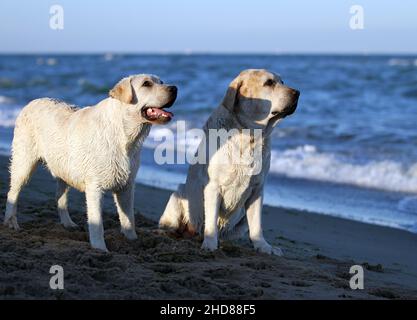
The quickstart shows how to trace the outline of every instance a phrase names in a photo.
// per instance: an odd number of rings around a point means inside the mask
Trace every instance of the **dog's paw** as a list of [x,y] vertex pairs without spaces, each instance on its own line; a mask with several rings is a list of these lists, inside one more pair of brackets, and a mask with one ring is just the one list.
[[281,248],[276,246],[270,246],[272,247],[272,251],[271,254],[278,256],[283,256],[283,252]]
[[62,209],[58,209],[58,213],[60,218],[60,224],[64,226],[64,228],[74,228],[78,227],[78,225],[72,221],[72,220],[68,212],[68,210]]
[[71,228],[76,228],[79,226],[76,223],[71,220],[72,221],[68,221],[62,222],[60,223],[65,227],[63,228],[73,229]]
[[205,238],[202,244],[201,249],[208,251],[213,251],[217,250],[218,246],[218,242],[214,239],[209,238]]
[[106,246],[104,239],[91,239],[90,237],[90,244],[92,248],[103,252],[109,252]]
[[136,240],[138,238],[135,230],[133,229],[122,229],[121,231],[124,236],[129,240]]
[[3,223],[6,226],[17,231],[21,229],[20,228],[17,221],[17,217],[16,216],[12,216],[10,217],[5,219]]
[[254,247],[256,251],[263,253],[275,255],[279,256],[283,256],[283,252],[282,251],[279,247],[273,246],[272,246],[268,243],[265,241],[260,241],[262,242],[254,243]]
[[104,243],[104,245],[97,245],[91,244],[91,247],[94,249],[104,253],[109,253],[109,251]]

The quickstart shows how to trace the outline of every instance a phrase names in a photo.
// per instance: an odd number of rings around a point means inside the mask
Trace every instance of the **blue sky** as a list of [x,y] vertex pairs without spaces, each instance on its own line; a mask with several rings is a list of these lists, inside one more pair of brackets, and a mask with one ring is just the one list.
[[[291,53],[327,52],[350,53],[417,53],[417,0],[390,1],[386,0],[359,0],[355,1],[335,0],[212,0],[208,1],[178,0],[174,1],[134,0],[83,0],[0,0],[0,52],[184,52],[254,52]],[[64,30],[56,31],[49,28],[49,7],[54,4],[60,4],[64,9]],[[363,5],[364,10],[365,26],[364,30],[350,30],[349,25],[350,15],[349,8],[355,4]]]

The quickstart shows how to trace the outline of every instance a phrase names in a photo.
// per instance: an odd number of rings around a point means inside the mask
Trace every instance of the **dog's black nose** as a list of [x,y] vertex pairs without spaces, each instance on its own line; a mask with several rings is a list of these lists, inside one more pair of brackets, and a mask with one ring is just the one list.
[[300,91],[298,90],[293,89],[292,92],[293,96],[294,94],[295,99],[298,99],[300,95]]
[[168,86],[168,91],[172,93],[177,93],[178,90],[176,86]]

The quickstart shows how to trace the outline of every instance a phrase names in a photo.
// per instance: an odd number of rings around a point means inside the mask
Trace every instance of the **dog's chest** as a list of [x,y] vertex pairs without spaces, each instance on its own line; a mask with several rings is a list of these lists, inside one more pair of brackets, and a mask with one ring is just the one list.
[[[264,140],[258,140],[258,144],[249,138],[241,137],[237,136],[235,139],[231,139],[225,149],[229,163],[218,168],[221,173],[217,177],[219,183],[222,200],[221,210],[223,215],[228,215],[243,207],[255,190],[263,187],[266,172],[268,171],[270,156],[268,144],[264,144]],[[240,153],[244,156],[240,158],[234,157],[232,161],[232,155],[236,156],[236,153]],[[244,153],[250,149],[250,154]],[[236,159],[238,160],[236,164]]]
[[129,153],[124,152],[121,150],[115,150],[108,161],[107,166],[107,172],[103,173],[102,178],[102,185],[104,189],[115,191],[122,189],[127,185],[133,181],[135,177],[139,167],[140,155],[138,151]]
[[236,166],[229,171],[229,179],[223,180],[220,186],[221,190],[222,198],[222,206],[225,214],[231,213],[239,208],[243,207],[245,203],[251,195],[256,187],[264,180],[261,174],[253,175],[253,176],[249,174],[249,170],[246,168],[240,168]]
[[[221,168],[221,173],[218,177],[218,180],[221,191],[222,199],[222,210],[225,215],[229,214],[244,206],[246,202],[252,194],[255,188],[257,188],[264,183],[265,171],[268,159],[260,149],[260,154],[256,155],[252,154],[251,158],[245,155],[245,159],[240,159],[236,164],[235,160]],[[239,151],[234,146],[233,148],[229,147],[229,154],[231,154],[231,150],[235,153]]]

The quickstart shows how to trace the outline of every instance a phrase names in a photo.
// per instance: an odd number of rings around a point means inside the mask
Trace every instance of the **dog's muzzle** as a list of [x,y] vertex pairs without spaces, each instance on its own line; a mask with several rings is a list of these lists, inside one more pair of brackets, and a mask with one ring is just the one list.
[[170,112],[163,109],[171,107],[174,103],[176,99],[178,90],[176,86],[167,86],[167,90],[170,94],[169,101],[165,104],[159,107],[147,106],[142,109],[142,116],[147,120],[153,123],[163,124],[168,122],[172,119],[174,115]]
[[292,102],[289,106],[284,109],[284,111],[285,117],[294,113],[297,107],[298,103],[299,95],[300,97],[300,92],[297,90],[291,89],[292,101]]

